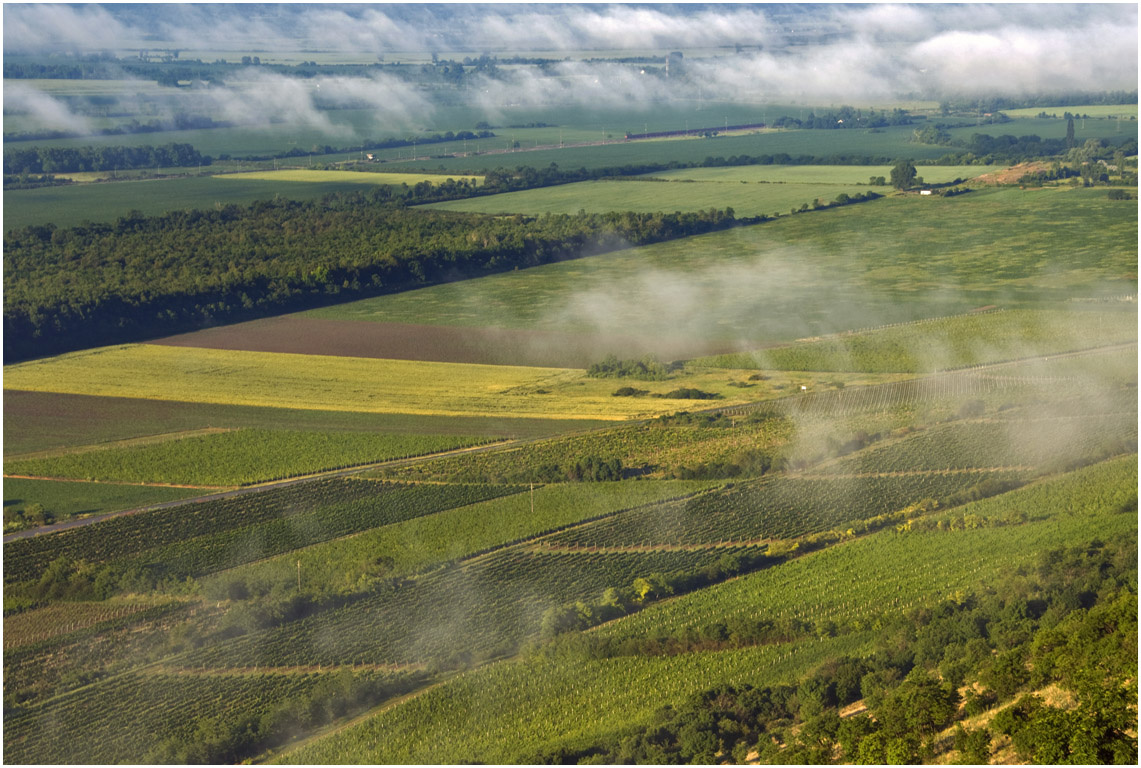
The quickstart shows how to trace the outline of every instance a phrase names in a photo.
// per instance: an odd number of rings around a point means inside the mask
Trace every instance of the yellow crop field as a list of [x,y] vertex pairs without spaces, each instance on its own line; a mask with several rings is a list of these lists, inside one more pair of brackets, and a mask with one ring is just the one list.
[[412,173],[388,173],[333,170],[286,169],[284,170],[259,171],[219,174],[215,178],[233,180],[272,181],[291,183],[320,183],[325,182],[356,183],[370,185],[398,185],[403,184],[414,185],[423,181],[438,183],[450,178],[458,181],[465,180],[480,184],[483,180],[483,176]]
[[[803,385],[814,392],[825,385],[810,372],[774,373],[770,379],[743,388],[740,383],[756,371],[696,370],[660,383],[591,378],[581,369],[502,366],[189,348],[136,344],[101,348],[7,366],[4,370],[5,389],[205,403],[395,414],[605,420],[644,418],[676,411],[749,403],[797,392]],[[684,386],[722,395],[719,400],[701,401],[646,396],[615,397],[613,392],[627,384],[660,396]],[[883,381],[894,377],[863,374],[828,374],[829,380],[843,381],[848,385]]]

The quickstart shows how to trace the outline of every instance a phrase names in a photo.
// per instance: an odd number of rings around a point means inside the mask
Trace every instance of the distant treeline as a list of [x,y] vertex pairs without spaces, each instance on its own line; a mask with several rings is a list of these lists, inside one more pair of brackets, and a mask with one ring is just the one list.
[[731,211],[662,214],[620,213],[500,217],[407,209],[385,202],[393,194],[386,186],[371,193],[332,194],[320,201],[267,201],[149,217],[134,212],[111,223],[59,229],[51,225],[14,230],[4,235],[4,356],[9,361],[146,338],[418,286],[567,259],[618,248],[688,236],[760,220],[735,220]]
[[[242,159],[253,161],[261,161],[280,158],[300,157],[317,154],[342,154],[372,150],[397,148],[420,145],[428,145],[445,142],[493,138],[497,135],[488,130],[469,131],[463,130],[456,132],[450,131],[417,137],[393,138],[378,140],[367,140],[359,145],[337,148],[330,145],[323,145],[307,151],[300,148],[295,148],[283,154],[253,155],[244,155]],[[231,157],[227,154],[219,156],[219,160],[227,160]]]
[[863,110],[843,105],[839,110],[830,110],[818,115],[812,111],[802,119],[789,116],[781,116],[773,121],[773,126],[778,128],[823,129],[878,128],[890,126],[911,125],[913,117],[905,110],[897,108],[890,111],[867,110],[866,114]]
[[[946,134],[940,133],[937,143],[957,150],[938,159],[934,164],[947,165],[970,164],[1012,164],[1037,159],[1057,157],[1068,153],[1072,148],[1066,139],[1044,139],[1037,135],[1016,136],[1005,134],[994,136],[982,133],[974,133],[968,140],[952,139]],[[1138,148],[1137,138],[1121,136],[1120,140],[1092,139],[1080,142],[1087,155],[1086,160],[1111,159],[1117,151],[1128,155],[1136,155]]]
[[196,130],[233,127],[233,123],[215,120],[209,117],[179,114],[169,119],[151,121],[144,123],[133,120],[121,125],[105,129],[79,132],[73,131],[32,131],[4,134],[3,139],[6,142],[51,140],[87,136],[107,136],[140,134],[184,130]]
[[1112,91],[1087,91],[1063,93],[1052,93],[1021,97],[1004,97],[998,96],[979,99],[960,99],[943,101],[939,106],[944,115],[952,112],[969,113],[994,113],[998,111],[1039,107],[1098,105],[1117,105],[1136,104],[1138,100],[1138,91],[1110,90]]
[[160,146],[89,146],[72,148],[64,147],[36,147],[12,149],[4,153],[3,174],[8,175],[66,173],[165,167],[186,167],[212,164],[212,157],[202,154],[191,145],[184,143],[172,143]]

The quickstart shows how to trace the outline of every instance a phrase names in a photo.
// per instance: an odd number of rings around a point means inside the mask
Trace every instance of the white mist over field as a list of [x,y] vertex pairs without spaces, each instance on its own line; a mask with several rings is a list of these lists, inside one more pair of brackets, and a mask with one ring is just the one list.
[[[466,99],[493,120],[504,106],[551,106],[635,110],[678,97],[777,103],[783,99],[822,103],[918,98],[928,99],[1090,90],[1134,90],[1137,82],[1137,7],[1131,4],[959,5],[703,5],[699,6],[461,5],[88,5],[16,4],[5,7],[4,43],[7,53],[112,53],[121,57],[143,48],[180,48],[184,59],[226,57],[231,61],[260,52],[267,63],[291,52],[313,52],[387,63],[434,53],[457,60],[481,55],[539,57],[554,62],[550,67],[500,67],[498,73],[466,77]],[[282,121],[339,138],[352,133],[320,113],[352,103],[377,110],[379,117],[400,128],[413,127],[432,118],[431,98],[396,78],[342,77],[302,83],[263,73],[240,73],[196,100],[224,119],[244,126]],[[60,100],[23,89],[5,97],[5,112],[26,114],[46,130],[79,131],[85,120]],[[647,77],[638,67],[589,60],[627,56],[662,56],[673,49],[685,53],[685,78]]]

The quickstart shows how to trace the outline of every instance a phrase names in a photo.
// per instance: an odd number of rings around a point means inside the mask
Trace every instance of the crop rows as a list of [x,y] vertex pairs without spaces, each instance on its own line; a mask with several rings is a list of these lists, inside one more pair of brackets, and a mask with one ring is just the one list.
[[1137,469],[1135,456],[1100,464],[962,507],[958,513],[1003,520],[1019,512],[1031,518],[1030,523],[958,531],[884,532],[828,548],[765,571],[650,608],[601,631],[618,638],[677,633],[715,621],[793,618],[813,622],[832,620],[855,627],[868,626],[887,611],[927,605],[990,580],[994,575],[1033,561],[1047,549],[1136,530]]
[[235,565],[362,530],[518,491],[510,486],[418,486],[339,478],[306,483],[261,493],[115,518],[82,528],[10,542],[5,545],[5,578],[11,582],[36,578],[47,564],[61,556],[93,563],[122,562],[153,564],[170,573],[194,575]]
[[156,653],[180,645],[171,632],[174,627],[192,624],[207,631],[220,612],[216,608],[174,602],[152,607],[139,612],[10,649],[6,648],[3,655],[5,690],[19,693],[14,699],[23,707],[87,683],[92,677],[123,670]]
[[241,485],[358,465],[431,453],[478,443],[476,439],[452,436],[374,434],[370,433],[246,429],[167,441],[155,444],[94,450],[53,457],[10,462],[5,469],[8,474],[42,477],[59,477],[105,481],[189,484],[212,486]]
[[693,569],[715,563],[730,550],[719,548],[697,551],[662,551],[643,553],[579,553],[532,551],[515,548],[416,578],[389,582],[364,598],[281,627],[239,637],[232,641],[192,653],[181,662],[185,667],[284,666],[324,664],[399,664],[472,655],[476,657],[512,653],[522,640],[538,631],[542,614],[548,608],[578,599],[595,599],[609,586],[628,586],[635,577]]
[[546,465],[567,466],[590,456],[606,459],[620,458],[626,467],[658,467],[723,460],[741,449],[780,445],[790,438],[792,426],[781,419],[769,419],[755,424],[743,424],[733,427],[669,426],[654,424],[613,428],[605,431],[544,441],[513,449],[475,453],[421,462],[405,467],[377,470],[378,474],[396,479],[441,479],[463,482],[527,481],[534,471]]
[[1129,312],[1105,311],[1010,310],[1005,312],[976,313],[903,324],[865,332],[847,333],[813,341],[746,354],[728,355],[710,359],[712,364],[726,367],[805,371],[926,372],[997,362],[1039,354],[1054,354],[1088,347],[1092,338],[1102,345],[1136,340],[1136,315]]
[[404,574],[490,549],[519,542],[562,527],[645,504],[686,496],[709,487],[713,483],[696,481],[627,481],[620,482],[558,483],[535,488],[533,492],[504,496],[377,528],[229,570],[217,578],[228,580],[241,579],[249,583],[293,585],[299,562],[304,584],[355,585],[363,575],[374,576],[378,552],[387,559],[388,575]]
[[529,764],[539,751],[582,740],[592,740],[630,724],[646,723],[666,703],[676,707],[687,697],[722,681],[759,686],[793,681],[827,658],[860,653],[871,638],[866,634],[724,651],[649,657],[642,656],[601,659],[550,659],[542,655],[494,664],[461,674],[447,683],[330,736],[310,742],[297,751],[283,755],[280,761],[289,764],[341,764],[354,761],[386,765],[482,763],[491,764]]
[[38,707],[27,708],[5,718],[4,761],[10,763],[81,763],[152,762],[147,756],[167,738],[189,739],[195,735],[195,725],[202,721],[231,726],[244,721],[257,719],[292,699],[302,697],[331,677],[330,673],[222,675],[170,675],[137,673],[119,676],[73,692]]
[[123,619],[155,607],[154,603],[140,602],[118,602],[104,601],[86,603],[78,602],[54,603],[5,618],[3,644],[5,651],[49,639],[72,632]]
[[716,544],[723,541],[746,542],[767,539],[788,539],[845,526],[849,523],[900,510],[926,498],[941,498],[991,477],[1012,478],[1015,473],[931,473],[901,476],[869,476],[836,478],[787,476],[738,485],[678,502],[630,511],[605,520],[560,532],[550,538],[551,542],[581,546],[612,546],[662,544]]
[[1097,457],[1117,446],[1136,445],[1137,425],[1135,417],[1086,415],[1079,418],[1050,418],[1016,421],[958,423],[931,428],[898,442],[874,447],[833,464],[821,471],[841,473],[884,472],[949,469],[966,469],[1005,466],[1038,466],[1058,461]]
[[1004,528],[926,534],[885,532],[818,552],[776,567],[665,602],[592,631],[614,639],[678,636],[733,617],[751,620],[801,617],[808,622],[835,622],[843,633],[837,637],[812,638],[790,643],[657,657],[629,656],[604,659],[544,657],[494,664],[467,673],[408,702],[286,756],[286,762],[300,764],[359,761],[393,764],[479,760],[494,763],[522,761],[533,752],[582,737],[595,740],[625,723],[647,723],[656,708],[723,683],[769,685],[794,679],[825,658],[861,654],[879,619],[909,607],[937,604],[957,591],[984,588],[1022,564],[1033,563],[1041,551],[1137,529],[1134,514],[1113,514],[1129,497],[1136,498],[1136,462],[1123,460],[1089,468],[1060,479],[973,504],[967,509],[1000,517],[1009,508],[1078,509],[1078,516],[1062,512],[1053,519]]

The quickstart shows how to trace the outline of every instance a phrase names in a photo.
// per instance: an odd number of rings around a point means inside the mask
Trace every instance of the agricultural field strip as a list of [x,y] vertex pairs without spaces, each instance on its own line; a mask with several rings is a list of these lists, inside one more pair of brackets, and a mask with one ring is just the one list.
[[[279,481],[206,496],[168,502],[77,520],[66,521],[39,529],[14,533],[5,535],[2,541],[6,542],[42,533],[49,533],[89,524],[120,515],[148,511],[197,502],[224,498],[326,477],[350,475],[380,466],[393,467],[417,463],[434,457],[420,457],[348,469],[319,473],[312,476]],[[910,382],[960,381],[963,374],[981,375],[984,371],[1023,364],[1029,361],[1064,358],[1093,354],[1104,354],[1123,349],[1136,349],[1137,343],[1131,342],[1060,354],[1031,356],[1023,359],[983,364],[959,371],[917,377]],[[695,410],[700,413],[716,413],[737,414],[751,412],[767,406],[779,407],[791,405],[799,409],[804,404],[800,395],[791,395],[755,404],[715,407]],[[824,397],[852,399],[859,392],[887,391],[898,387],[899,383],[886,383],[848,389],[838,393],[828,393]],[[459,450],[454,453],[478,452],[521,446],[531,443],[542,442],[550,438],[533,438],[525,440],[505,441],[501,443]],[[608,431],[607,426],[580,433],[587,434]],[[1035,377],[1019,377],[1033,381]]]
[[456,181],[468,181],[482,183],[484,176],[471,175],[438,174],[373,171],[364,172],[339,170],[335,171],[325,170],[292,169],[271,171],[245,171],[227,172],[214,174],[217,178],[231,180],[250,180],[294,183],[351,182],[366,184],[399,186],[403,184],[412,185],[426,181],[430,182],[443,181],[450,178]]
[[334,673],[343,671],[360,672],[364,671],[381,672],[423,671],[427,666],[423,664],[357,664],[335,665],[283,666],[224,667],[218,668],[182,667],[165,663],[169,658],[132,671],[139,674],[159,676],[233,677],[259,675],[303,675],[317,673]]
[[[459,485],[421,487],[403,483],[389,483],[381,488],[370,482],[343,479],[324,481],[320,486],[301,489],[283,489],[265,494],[254,504],[242,506],[229,499],[196,506],[183,515],[168,510],[132,523],[124,519],[110,520],[104,526],[53,536],[36,537],[10,543],[5,548],[5,579],[10,582],[33,578],[61,554],[96,564],[129,563],[163,570],[180,578],[201,575],[327,540],[349,533],[407,520],[483,500],[523,492],[521,486]],[[252,549],[246,545],[252,540],[257,544]]]
[[[357,750],[352,754],[377,762],[424,762],[444,760],[439,747],[454,744],[461,754],[494,761],[510,761],[502,752],[472,752],[472,735],[505,729],[514,733],[512,741],[542,723],[548,741],[567,737],[585,712],[596,713],[599,728],[620,711],[632,712],[628,698],[635,693],[646,699],[643,716],[664,702],[662,695],[679,697],[723,679],[753,680],[757,669],[757,654],[783,659],[806,643],[814,648],[838,642],[845,646],[862,633],[854,631],[835,638],[719,652],[683,654],[646,660],[628,657],[567,665],[553,660],[509,660],[462,674],[458,688],[437,690],[423,706],[414,703],[408,714],[362,724],[356,734],[346,734]],[[997,571],[1011,568],[1009,551],[1029,563],[1044,547],[1067,545],[1095,534],[1088,518],[1058,519],[1007,528],[950,533],[914,534],[915,538],[883,533],[799,558],[791,562],[685,596],[664,600],[638,613],[591,631],[628,637],[654,631],[667,615],[666,627],[699,626],[730,614],[706,609],[725,606],[753,616],[778,616],[778,610],[762,610],[755,600],[741,600],[742,592],[751,597],[758,589],[773,593],[778,604],[792,596],[806,611],[788,611],[814,619],[813,606],[834,604],[857,608],[868,602],[835,595],[835,581],[849,588],[867,588],[867,580],[853,580],[849,574],[863,572],[851,557],[861,553],[871,557],[865,564],[888,570],[883,581],[885,599],[873,601],[881,611],[894,611],[945,599],[949,585],[973,588],[990,583]],[[923,542],[940,566],[956,568],[955,578],[934,578],[922,567],[899,574],[893,566],[912,542]],[[559,691],[550,697],[563,705],[561,711],[537,717],[533,706],[525,706],[526,713],[511,712],[521,691]],[[338,746],[332,741],[284,759],[288,763],[338,762]],[[412,723],[433,722],[440,733],[427,736],[407,728]],[[1114,529],[1137,524],[1130,514],[1105,519]],[[598,687],[602,681],[612,681],[601,696],[583,690],[585,686]],[[627,666],[650,666],[652,670],[633,679]],[[831,579],[804,578],[805,574],[825,570]],[[908,594],[891,596],[898,579]],[[773,670],[766,670],[764,682],[773,683]],[[843,568],[827,567],[838,558],[843,561]],[[979,504],[1005,506],[994,499]],[[968,549],[967,557],[961,556],[956,546]],[[570,674],[552,678],[557,669]],[[1002,543],[990,543],[997,533]],[[510,722],[499,722],[507,712]],[[493,737],[484,748],[497,742]]]
[[[491,450],[529,441],[502,441],[495,443],[457,449],[427,456],[405,458],[310,474],[303,476],[246,486],[227,491],[155,504],[78,519],[70,520],[35,529],[6,534],[3,538],[4,543],[42,534],[49,534],[81,527],[121,516],[148,512],[180,506],[220,500],[287,487],[297,484],[338,477],[346,477],[384,466],[400,466],[443,456]],[[537,441],[545,438],[532,438]]]
[[248,428],[191,437],[184,440],[125,447],[112,452],[91,451],[54,457],[10,462],[6,468],[8,474],[142,483],[187,484],[220,487],[243,486],[308,475],[324,471],[364,466],[390,460],[435,454],[484,442],[477,438],[448,435],[379,435],[360,432],[329,432]]
[[153,608],[173,605],[172,601],[122,603],[56,603],[4,618],[3,648],[7,650],[58,637],[75,631],[97,626],[105,622],[123,618]]
[[[1028,549],[1007,549],[1015,540],[1040,538],[1031,531],[1065,527],[1080,531],[1093,519],[1083,510],[1089,507],[1099,510],[1096,514],[1136,529],[1136,516],[1119,503],[1136,498],[1136,455],[1114,459],[1037,481],[1014,491],[970,503],[953,511],[956,516],[971,514],[1002,517],[1010,509],[1030,512],[1030,523],[962,531],[920,531],[900,537],[892,530],[878,532],[797,557],[786,564],[648,608],[599,631],[621,635],[638,634],[660,626],[697,625],[710,618],[711,606],[721,611],[722,617],[743,614],[804,617],[814,620],[825,618],[820,601],[827,594],[831,610],[853,606],[848,592],[874,591],[891,600],[902,599],[893,582],[913,588],[920,582],[940,584],[928,571],[934,564],[945,570],[956,566],[956,557],[948,547],[973,538],[971,546],[985,560],[978,560],[970,573],[1008,563],[1012,553],[1024,558],[1033,555]],[[910,552],[904,562],[910,564],[906,573],[898,557],[874,557],[875,551],[912,549],[927,551],[925,557]],[[859,601],[857,606],[875,612],[877,601],[873,595]],[[1091,494],[1106,479],[1119,485]],[[951,589],[948,581],[935,588],[941,598]],[[863,568],[854,567],[853,560],[870,557]],[[948,510],[936,510],[927,516],[938,518]],[[864,574],[858,581],[850,576],[854,573]],[[766,599],[757,604],[762,592]]]
[[[468,563],[493,557],[504,550],[519,546],[523,549],[550,536],[572,527],[643,507],[684,500],[717,487],[719,483],[712,481],[688,481],[703,487],[634,504],[620,505],[613,510],[587,518],[578,518],[570,522],[536,528],[510,541],[503,541],[464,553],[450,553],[408,568],[402,568],[398,558],[393,574],[416,578],[418,574],[436,569],[442,562],[453,560],[458,563]],[[424,534],[422,530],[407,531],[409,527],[422,525],[443,515],[470,514],[486,514],[485,507],[489,504],[509,503],[524,496],[526,491],[515,494],[496,498],[381,527],[348,534],[306,546],[286,555],[277,555],[217,572],[220,577],[266,566],[276,561],[284,561],[291,578],[294,557],[315,557],[323,561],[331,560],[336,563],[336,553],[329,550],[354,539],[367,539],[376,540],[381,532],[393,531],[398,539],[404,535],[423,543]],[[543,496],[544,489],[557,492],[574,484],[562,483],[534,488],[540,492],[539,507],[546,506],[550,501]],[[449,543],[463,542],[462,521],[452,520],[454,536]],[[660,487],[671,481],[664,481],[651,484]],[[307,571],[311,570],[310,563],[306,560],[303,564]],[[421,485],[447,485],[422,481]],[[601,503],[596,499],[588,500],[591,504]],[[385,545],[378,545],[377,549],[384,550]]]
[[69,477],[16,474],[3,473],[4,478],[44,481],[51,482],[74,482],[96,484],[119,485],[128,485],[140,487],[148,487],[182,489],[199,490],[228,490],[238,488],[233,485],[209,484],[187,484],[135,481],[89,479]]
[[236,428],[216,427],[206,427],[202,428],[161,433],[79,446],[70,446],[18,454],[4,454],[4,462],[30,459],[53,458],[57,456],[77,454],[93,451],[152,444],[167,441],[232,431]]

